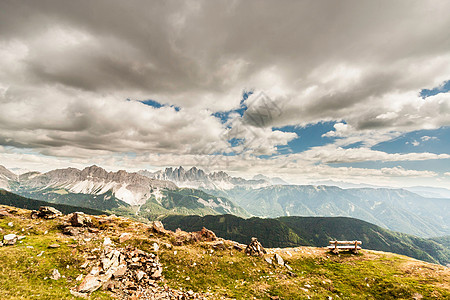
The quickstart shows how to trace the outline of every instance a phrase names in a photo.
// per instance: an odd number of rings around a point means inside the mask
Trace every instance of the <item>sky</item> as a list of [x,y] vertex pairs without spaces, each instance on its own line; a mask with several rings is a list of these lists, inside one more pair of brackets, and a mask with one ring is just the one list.
[[250,178],[255,175],[279,176],[293,183],[304,184],[326,180],[397,186],[424,185],[450,187],[450,5],[450,1],[211,1],[60,1],[28,1],[2,0],[0,4],[0,164],[17,172],[28,170],[48,171],[55,168],[82,167],[95,164],[110,170],[155,170],[170,166],[199,167],[208,171],[224,170],[235,176]]

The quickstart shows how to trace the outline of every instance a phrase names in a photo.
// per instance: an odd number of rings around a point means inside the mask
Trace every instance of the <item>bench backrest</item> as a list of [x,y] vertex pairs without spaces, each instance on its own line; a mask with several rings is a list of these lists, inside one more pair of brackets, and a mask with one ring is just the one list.
[[334,245],[335,244],[349,244],[353,245],[358,244],[362,244],[362,242],[360,241],[329,241],[329,243]]

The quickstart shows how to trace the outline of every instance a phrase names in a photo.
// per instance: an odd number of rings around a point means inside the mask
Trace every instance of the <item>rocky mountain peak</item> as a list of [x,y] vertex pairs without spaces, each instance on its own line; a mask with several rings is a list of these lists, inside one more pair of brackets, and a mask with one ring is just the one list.
[[17,180],[18,176],[12,172],[2,165],[0,165],[0,178],[2,178],[6,180]]

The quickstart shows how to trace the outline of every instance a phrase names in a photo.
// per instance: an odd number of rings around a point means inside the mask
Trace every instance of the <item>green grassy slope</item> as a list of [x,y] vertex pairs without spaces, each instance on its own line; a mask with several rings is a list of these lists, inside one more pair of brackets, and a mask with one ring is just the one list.
[[[233,243],[225,241],[225,250],[214,249],[215,242],[194,242],[181,245],[174,243],[183,233],[148,233],[151,226],[119,217],[110,217],[108,223],[100,226],[99,218],[93,223],[100,232],[92,235],[86,228],[79,236],[67,236],[60,233],[66,217],[49,220],[34,220],[29,218],[30,212],[19,209],[13,209],[10,217],[0,218],[0,237],[12,233],[23,233],[26,237],[12,246],[0,247],[0,299],[75,299],[68,290],[81,284],[76,279],[80,274],[87,276],[103,250],[103,239],[109,237],[118,249],[132,246],[144,251],[157,254],[163,266],[163,279],[159,284],[186,291],[207,293],[207,299],[328,299],[421,299],[450,299],[449,268],[419,261],[395,254],[363,250],[357,255],[343,253],[339,256],[331,255],[323,249],[310,247],[279,249],[268,249],[267,259],[276,253],[282,256],[292,269],[294,276],[283,266],[270,265],[261,257],[251,257],[232,248]],[[90,299],[118,299],[111,291],[100,289],[91,294]],[[56,267],[63,277],[58,280],[52,280],[48,278]],[[120,235],[125,232],[131,234],[132,238],[120,243]],[[55,243],[61,244],[59,248],[54,249],[47,247]],[[87,261],[91,263],[87,269],[81,266]],[[155,251],[153,244],[158,243],[161,247]]]

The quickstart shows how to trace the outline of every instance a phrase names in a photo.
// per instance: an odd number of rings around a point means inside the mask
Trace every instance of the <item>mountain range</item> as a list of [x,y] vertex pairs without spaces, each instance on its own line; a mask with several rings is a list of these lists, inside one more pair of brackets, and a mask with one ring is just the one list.
[[70,168],[53,170],[45,173],[29,172],[18,176],[4,168],[0,169],[3,188],[25,197],[51,202],[114,212],[135,217],[148,218],[163,214],[196,214],[201,215],[230,213],[242,216],[249,216],[246,212],[227,199],[211,195],[199,190],[178,187],[171,181],[150,178],[136,173],[129,173],[123,170],[116,172],[109,172],[95,165],[81,170]]
[[79,170],[74,168],[58,169],[44,173],[29,172],[19,176],[0,166],[0,187],[25,197],[56,203],[90,208],[143,219],[156,219],[162,216],[174,214],[189,215],[203,215],[232,214],[243,217],[257,216],[275,218],[285,216],[340,216],[357,218],[388,229],[424,237],[433,237],[450,235],[450,199],[442,198],[428,198],[403,189],[373,188],[358,188],[344,189],[334,186],[316,185],[290,185],[281,179],[258,175],[249,180],[231,176],[224,172],[207,173],[199,168],[193,167],[187,170],[182,167],[165,169],[157,172],[141,171],[137,173],[130,173],[125,171],[109,172],[95,165]]

